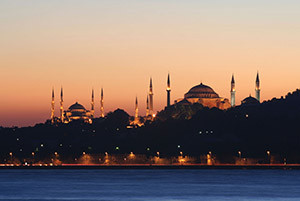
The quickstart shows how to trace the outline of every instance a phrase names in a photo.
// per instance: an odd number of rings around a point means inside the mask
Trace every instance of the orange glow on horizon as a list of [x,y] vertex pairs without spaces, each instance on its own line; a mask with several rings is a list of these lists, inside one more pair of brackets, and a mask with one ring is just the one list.
[[0,13],[1,24],[0,43],[2,47],[0,54],[1,77],[0,82],[0,126],[26,126],[44,122],[51,116],[51,91],[53,86],[55,91],[55,116],[59,116],[59,97],[61,85],[64,90],[64,110],[77,101],[83,105],[87,110],[91,110],[91,90],[95,88],[95,117],[100,117],[100,96],[102,86],[104,91],[104,114],[119,108],[123,109],[133,116],[136,110],[132,101],[137,95],[139,102],[139,112],[142,117],[146,112],[146,99],[149,92],[149,78],[153,77],[154,113],[163,109],[166,105],[166,84],[168,72],[170,72],[172,89],[171,94],[171,105],[176,100],[183,97],[188,90],[201,82],[213,88],[220,96],[230,100],[231,78],[234,73],[237,106],[250,94],[255,97],[255,78],[258,70],[260,78],[261,102],[275,97],[279,98],[300,87],[300,59],[300,33],[299,10],[300,2],[271,4],[259,1],[243,2],[232,2],[194,1],[190,2],[152,1],[141,0],[128,2],[100,1],[75,2],[71,6],[65,2],[57,1],[40,1],[29,5],[24,2],[1,1],[0,6],[3,12]]

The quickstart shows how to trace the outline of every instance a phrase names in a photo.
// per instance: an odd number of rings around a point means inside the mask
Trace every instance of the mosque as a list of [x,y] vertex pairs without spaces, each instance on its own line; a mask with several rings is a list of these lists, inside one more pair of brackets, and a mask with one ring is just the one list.
[[[59,118],[55,118],[54,113],[55,100],[54,99],[54,89],[52,89],[52,93],[51,112],[51,123],[53,124],[54,122],[67,123],[78,120],[87,123],[92,123],[93,117],[94,119],[94,90],[92,90],[91,103],[91,110],[87,110],[84,106],[76,102],[70,106],[67,110],[64,110],[63,103],[64,103],[63,98],[63,88],[61,88],[60,101],[60,116]],[[104,118],[104,106],[103,91],[103,87],[101,90],[100,111],[100,116]]]
[[[193,87],[186,93],[185,93],[183,98],[178,99],[174,101],[174,105],[191,105],[197,103],[202,105],[205,107],[213,108],[217,108],[223,110],[225,110],[236,106],[235,99],[236,92],[234,75],[232,75],[231,84],[230,97],[230,101],[226,98],[221,97],[209,86],[202,83]],[[250,96],[241,101],[241,106],[250,106],[260,104],[260,84],[259,75],[257,71],[255,86],[255,98],[250,95]],[[150,78],[150,82],[149,93],[147,96],[146,109],[146,113],[145,120],[153,120],[156,114],[153,111],[153,91],[152,78]],[[135,108],[135,115],[134,119],[131,123],[131,125],[141,125],[143,124],[140,120],[138,112],[138,102],[136,97]],[[170,99],[171,88],[170,81],[170,76],[168,73],[167,82],[167,86],[166,90],[167,94],[167,102],[166,107],[171,106]]]
[[[191,88],[184,96],[184,98],[179,99],[175,100],[175,104],[179,104],[188,105],[196,103],[202,104],[205,107],[213,108],[213,107],[225,110],[230,108],[236,106],[235,101],[235,92],[236,94],[234,75],[232,75],[231,84],[231,88],[230,93],[231,97],[230,102],[227,98],[223,98],[218,95],[210,86],[205,85],[202,83]],[[260,85],[259,74],[257,73],[255,85],[255,92],[256,96],[255,98],[250,96],[244,99],[241,103],[241,105],[248,105],[259,104],[260,102]],[[170,90],[169,76],[168,75],[167,87],[167,91]],[[169,92],[168,95],[168,101],[167,105],[169,105]]]
[[[185,93],[183,98],[178,99],[174,101],[174,105],[191,105],[197,103],[210,108],[217,108],[223,110],[225,110],[236,106],[235,101],[235,96],[236,92],[235,85],[234,75],[232,75],[231,84],[230,97],[230,101],[226,98],[221,97],[209,86],[202,83],[193,87],[186,93]],[[83,121],[87,123],[92,123],[94,116],[94,90],[92,90],[91,103],[91,110],[88,110],[82,105],[77,102],[72,105],[66,110],[64,110],[63,103],[63,90],[61,87],[60,108],[60,117],[55,119],[54,114],[54,89],[52,89],[51,116],[51,122],[53,123],[57,121],[64,123],[68,123],[75,120],[79,120]],[[146,108],[146,115],[142,118],[145,120],[153,120],[156,114],[153,109],[153,89],[152,78],[150,78],[149,94],[147,95]],[[255,98],[250,95],[250,96],[241,101],[241,106],[245,106],[256,105],[260,103],[260,85],[259,74],[257,73],[255,85]],[[139,115],[138,104],[138,100],[136,96],[135,105],[135,113],[134,120],[129,123],[132,125],[136,125],[140,126],[144,124],[142,123]],[[171,101],[171,91],[170,76],[168,73],[167,82],[167,90],[166,88],[167,96],[167,107],[171,106],[170,99]],[[103,89],[101,89],[100,112],[100,117],[104,118],[104,108]]]
[[175,104],[182,104],[187,105],[197,103],[201,104],[206,107],[212,108],[215,107],[221,109],[227,109],[231,107],[231,106],[228,99],[220,97],[219,96],[212,88],[202,83],[200,83],[200,84],[193,87],[185,94],[183,99],[179,99],[175,101]]

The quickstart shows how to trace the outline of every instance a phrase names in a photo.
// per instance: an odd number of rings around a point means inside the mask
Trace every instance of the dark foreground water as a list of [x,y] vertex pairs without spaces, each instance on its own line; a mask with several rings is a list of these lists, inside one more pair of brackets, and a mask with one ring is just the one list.
[[118,200],[127,201],[144,200],[148,201],[157,200],[167,201],[192,200],[210,201],[229,200],[247,201],[250,200],[260,201],[265,200],[300,201],[300,171],[294,170],[0,170],[0,200],[59,200]]

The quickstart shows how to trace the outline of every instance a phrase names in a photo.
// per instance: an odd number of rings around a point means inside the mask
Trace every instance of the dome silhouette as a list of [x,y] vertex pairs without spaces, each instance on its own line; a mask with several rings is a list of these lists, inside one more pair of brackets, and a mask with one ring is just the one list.
[[70,106],[69,109],[70,110],[86,110],[84,106],[83,106],[77,102],[76,103]]
[[219,95],[210,87],[201,83],[202,84],[193,87],[186,93],[184,97],[187,98],[219,98]]
[[260,104],[260,102],[255,98],[250,95],[250,96],[246,98],[243,100],[242,100],[241,104],[244,105],[253,105]]

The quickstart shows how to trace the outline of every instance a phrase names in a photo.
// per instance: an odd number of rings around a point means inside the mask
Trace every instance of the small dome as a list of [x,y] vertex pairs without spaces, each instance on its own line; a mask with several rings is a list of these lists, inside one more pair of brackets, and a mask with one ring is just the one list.
[[243,100],[242,100],[241,104],[244,105],[253,105],[260,104],[260,102],[255,98],[250,95],[250,96],[246,98]]
[[193,87],[185,94],[185,98],[219,98],[219,95],[210,87],[201,83],[202,84]]
[[85,106],[83,106],[77,102],[76,103],[70,106],[69,109],[70,110],[87,110],[83,107]]

